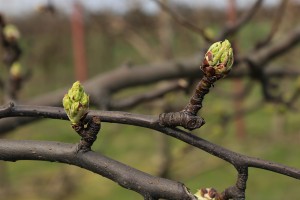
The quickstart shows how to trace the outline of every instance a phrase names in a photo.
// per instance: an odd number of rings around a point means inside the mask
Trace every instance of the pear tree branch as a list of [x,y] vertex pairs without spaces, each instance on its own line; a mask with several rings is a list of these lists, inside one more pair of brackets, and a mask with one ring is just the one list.
[[2,139],[0,141],[0,159],[6,161],[10,161],[14,162],[20,160],[36,160],[56,162],[68,164],[80,167],[100,175],[118,183],[122,187],[132,190],[144,196],[151,196],[157,198],[180,200],[185,199],[196,200],[183,184],[178,182],[162,178],[156,177],[133,168],[95,152],[90,151],[82,153],[77,151],[77,145],[58,142],[40,141],[18,141]]
[[[234,166],[237,170],[238,174],[237,184],[224,190],[222,194],[226,194],[224,199],[236,198],[244,195],[246,182],[247,178],[245,173],[249,167],[263,169],[291,177],[300,180],[300,170],[298,169],[248,156],[234,152],[196,136],[188,132],[176,128],[172,128],[161,126],[159,122],[159,118],[156,116],[143,115],[124,112],[112,111],[101,111],[91,110],[85,118],[90,119],[94,116],[98,116],[102,122],[125,124],[143,127],[158,131],[162,133],[178,139],[186,143],[202,150],[227,162]],[[86,153],[76,155],[75,151],[72,145],[65,146],[59,143],[50,144],[51,148],[46,142],[9,141],[8,141],[0,140],[0,158],[3,160],[10,160],[10,161],[22,159],[45,160],[62,162],[76,165],[92,171],[93,169],[104,170],[111,169],[107,165],[103,166],[103,162],[91,162],[95,159],[100,159],[101,156],[89,151]],[[0,108],[0,118],[11,117],[39,117],[64,120],[68,120],[68,117],[62,108],[58,107],[37,106],[25,105],[15,105],[11,103]],[[164,190],[164,196],[159,196],[154,193],[145,190],[148,186],[145,182],[146,186],[141,188],[140,179],[137,186],[133,187],[128,187],[144,195],[149,195],[152,197],[156,197],[171,199],[177,199],[176,194],[174,197],[174,191]],[[108,177],[117,182],[124,187],[124,182],[132,181],[137,184],[137,180],[129,176],[121,175],[122,182],[112,177]],[[194,199],[186,190],[185,186],[180,186],[181,199]],[[152,184],[151,188],[156,191],[161,191],[160,185]],[[78,155],[82,155],[83,163],[77,163]],[[56,156],[56,145],[59,150],[60,160]],[[123,165],[114,163],[117,167],[122,169]],[[18,152],[18,147],[20,144],[22,148]],[[76,159],[70,159],[72,154]],[[107,177],[107,175],[97,172],[101,175]],[[137,176],[137,179],[144,177],[145,176]],[[65,153],[66,159],[62,160]],[[88,159],[90,155],[94,159]],[[92,163],[86,162],[85,158]],[[22,146],[23,142],[26,147]],[[42,153],[37,153],[37,151]]]

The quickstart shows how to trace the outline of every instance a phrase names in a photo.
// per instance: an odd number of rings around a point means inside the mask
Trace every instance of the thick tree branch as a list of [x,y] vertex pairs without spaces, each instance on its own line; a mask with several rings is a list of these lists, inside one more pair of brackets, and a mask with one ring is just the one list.
[[64,163],[74,165],[88,170],[112,180],[123,187],[137,192],[144,196],[147,196],[151,194],[152,197],[179,200],[196,200],[188,191],[186,187],[181,183],[166,179],[153,176],[133,168],[95,152],[90,151],[85,153],[77,152],[75,145],[57,142],[35,141],[14,141],[2,139],[0,141],[0,159],[5,161],[32,160],[39,160]]
[[267,46],[264,47],[251,53],[247,56],[246,61],[250,62],[251,64],[256,66],[261,67],[268,63],[269,62],[274,58],[282,54],[286,53],[300,42],[300,26],[298,26],[292,31],[288,33],[284,36],[275,42],[271,43]]
[[[87,120],[93,116],[99,116],[102,122],[118,123],[123,124],[127,124],[144,127],[158,131],[180,140],[205,151],[210,154],[220,158],[230,163],[238,169],[242,167],[251,167],[263,169],[271,171],[298,179],[300,179],[300,170],[272,162],[262,160],[257,158],[251,157],[236,153],[217,145],[177,128],[170,128],[159,125],[159,121],[157,116],[144,115],[113,111],[90,111],[87,116]],[[62,108],[41,106],[20,106],[22,105],[15,106],[11,104],[0,109],[0,117],[13,117],[17,116],[41,117],[68,120],[67,116]]]

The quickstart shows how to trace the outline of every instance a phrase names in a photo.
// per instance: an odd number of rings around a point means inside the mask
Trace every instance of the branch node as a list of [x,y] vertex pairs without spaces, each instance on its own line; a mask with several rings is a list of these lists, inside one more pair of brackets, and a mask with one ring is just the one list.
[[192,130],[199,128],[203,125],[205,124],[205,122],[203,118],[196,115],[192,115],[192,114],[183,110],[184,111],[165,113],[163,113],[159,115],[159,124],[163,126],[172,127],[181,126],[191,131]]
[[96,140],[97,139],[97,135],[101,127],[101,122],[100,117],[96,116],[93,116],[91,120],[87,123],[85,124],[83,121],[85,120],[83,119],[79,122],[81,123],[73,124],[72,127],[81,137],[81,139],[79,143],[78,144],[76,152],[87,152],[91,150],[91,147]]
[[237,181],[235,185],[228,188],[223,191],[225,192],[222,192],[220,200],[224,200],[232,199],[237,200],[243,200],[245,199],[245,195],[246,185],[248,177],[248,168],[243,166],[238,168],[237,167],[238,173]]
[[0,117],[6,116],[9,112],[10,113],[15,105],[14,106],[14,102],[8,102],[10,103],[5,104],[7,105],[1,106],[0,111]]

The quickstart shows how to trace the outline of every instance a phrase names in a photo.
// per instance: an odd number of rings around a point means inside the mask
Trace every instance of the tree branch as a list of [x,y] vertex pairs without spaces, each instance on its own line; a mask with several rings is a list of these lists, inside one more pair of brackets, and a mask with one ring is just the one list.
[[153,176],[133,168],[95,152],[90,151],[85,153],[77,152],[76,147],[78,146],[70,144],[57,142],[35,141],[14,141],[2,139],[0,141],[0,159],[5,161],[30,160],[39,160],[64,163],[74,165],[98,174],[112,180],[124,188],[132,190],[144,196],[151,194],[152,197],[178,200],[195,200],[195,198],[191,195],[183,184],[170,180]]
[[179,24],[188,29],[198,34],[207,42],[212,42],[212,39],[205,33],[204,29],[197,26],[193,23],[190,22],[184,18],[173,11],[166,5],[159,0],[154,0],[160,7],[162,9],[170,15],[174,20],[175,21]]
[[269,44],[269,45],[262,48],[258,50],[254,50],[254,52],[249,54],[249,56],[247,56],[246,61],[251,63],[251,65],[255,65],[256,66],[261,67],[268,63],[269,62],[274,58],[284,53],[287,53],[289,49],[290,49],[296,46],[300,41],[300,26],[298,26],[292,31],[286,34],[286,35],[275,42]]
[[242,15],[236,23],[224,28],[223,32],[220,35],[217,40],[222,40],[226,38],[230,35],[234,34],[236,32],[241,29],[241,27],[247,23],[254,15],[255,13],[259,8],[262,5],[263,1],[264,0],[257,0],[249,10]]
[[[201,71],[199,70],[200,58],[204,56],[198,55],[185,58],[185,59],[142,65],[130,68],[121,67],[107,73],[98,75],[96,77],[85,82],[84,86],[87,92],[90,95],[91,105],[95,105],[104,109],[109,107],[110,99],[111,94],[128,87],[148,84],[163,80],[179,78],[201,78]],[[243,62],[247,61],[249,65],[256,64],[262,64],[270,61],[271,58],[286,52],[298,42],[300,37],[300,29],[296,29],[281,40],[276,43],[271,44],[257,51],[253,52],[240,60]],[[57,106],[61,105],[61,100],[68,89],[67,87],[34,98],[30,100],[24,101],[24,103],[32,105],[38,105]],[[15,118],[13,119],[4,119],[0,121],[0,133],[5,133],[21,125],[29,123],[35,120],[34,118]],[[295,77],[299,76],[300,71],[296,69],[287,70],[284,68],[274,69],[269,68],[264,71],[264,75],[271,77],[279,77],[286,76]],[[231,78],[247,76],[253,74],[249,69],[243,68],[235,68],[231,73],[228,78]]]
[[[148,84],[163,80],[179,78],[201,78],[202,76],[199,67],[200,60],[198,58],[202,56],[195,56],[176,61],[171,61],[152,64],[147,64],[130,68],[121,67],[107,73],[99,75],[94,78],[87,81],[83,84],[85,89],[90,96],[90,104],[96,106],[103,108],[108,108],[110,103],[110,95],[128,87]],[[23,103],[32,105],[61,106],[61,100],[68,89],[68,87],[44,94],[23,102]],[[22,118],[2,119],[0,122],[0,134],[3,134],[16,128],[21,125],[27,124],[37,120],[37,118],[27,118]],[[276,68],[267,68],[264,73],[269,77],[281,77],[285,76],[297,78],[300,74],[300,70],[296,69],[286,70],[286,67]],[[249,76],[251,71],[246,68],[235,68],[227,78],[239,78]],[[253,52],[253,56],[258,53]]]
[[[145,115],[114,111],[96,111],[92,110],[87,116],[87,120],[94,116],[99,116],[102,122],[118,123],[123,124],[127,124],[152,129],[178,139],[184,142],[203,150],[210,154],[220,158],[230,163],[238,169],[242,167],[251,167],[263,169],[271,171],[298,179],[300,179],[300,170],[272,162],[262,160],[257,158],[251,157],[236,153],[217,145],[196,136],[188,132],[186,132],[177,128],[171,128],[160,126],[158,116]],[[0,108],[0,118],[7,117],[25,116],[30,117],[42,117],[56,119],[61,119],[68,120],[67,116],[62,108],[42,106],[36,106],[16,105],[10,104]]]
[[162,97],[166,94],[173,91],[182,90],[186,89],[186,88],[188,84],[183,80],[179,80],[179,81],[169,83],[166,85],[160,87],[155,90],[149,92],[130,97],[126,99],[120,100],[121,99],[115,100],[114,100],[110,103],[109,108],[115,110],[126,109],[131,108],[141,103],[149,101]]
[[267,45],[272,39],[278,30],[280,25],[282,21],[282,19],[285,13],[287,5],[289,0],[281,0],[281,2],[278,7],[272,24],[271,29],[269,33],[266,37],[266,38],[262,40],[257,44],[255,48],[258,49],[262,47]]

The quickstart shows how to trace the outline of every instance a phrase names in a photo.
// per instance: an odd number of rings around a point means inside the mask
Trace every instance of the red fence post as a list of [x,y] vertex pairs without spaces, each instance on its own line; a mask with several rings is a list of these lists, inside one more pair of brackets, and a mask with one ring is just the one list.
[[[239,98],[234,99],[234,104],[235,110],[237,117],[235,118],[236,136],[240,139],[241,139],[245,138],[246,134],[246,130],[244,118],[243,116],[239,115],[243,108],[243,97],[240,97],[240,95],[243,91],[244,87],[243,88],[243,83],[241,79],[235,79],[233,83],[234,90],[235,90],[238,97]],[[236,22],[237,16],[236,0],[228,0],[228,4],[227,17],[229,24],[233,24]],[[232,43],[234,50],[235,57],[238,53],[238,51],[236,39],[234,39]]]
[[72,38],[73,48],[73,52],[75,68],[75,76],[76,80],[78,80],[82,82],[86,80],[87,78],[87,67],[85,51],[85,46],[84,41],[85,37],[84,32],[83,11],[83,9],[79,2],[75,1],[74,5],[73,3],[73,8],[71,18]]

